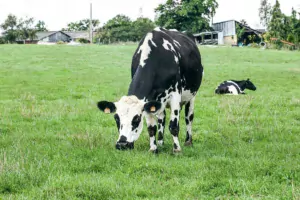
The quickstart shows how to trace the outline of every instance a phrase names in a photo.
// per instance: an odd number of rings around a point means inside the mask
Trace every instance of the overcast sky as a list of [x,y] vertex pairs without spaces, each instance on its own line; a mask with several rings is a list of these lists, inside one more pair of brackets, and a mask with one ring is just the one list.
[[[29,16],[41,20],[45,21],[48,29],[53,30],[59,30],[67,25],[68,22],[75,21],[89,17],[89,6],[90,0],[0,0],[0,24],[2,24],[8,14],[11,13],[21,17]],[[155,15],[154,8],[158,6],[159,3],[165,2],[165,0],[110,0],[106,1],[102,0],[92,0],[93,4],[93,18],[99,19],[101,23],[104,23],[111,18],[118,14],[124,14],[135,20],[139,15],[139,8],[143,7],[143,16],[153,19]],[[259,28],[258,9],[260,5],[260,0],[218,0],[219,6],[215,17],[214,18],[214,22],[223,21],[231,19],[239,20],[244,19],[248,22],[248,24],[254,28]],[[300,0],[280,0],[282,11],[287,14],[291,14],[291,8],[294,7],[300,10]],[[274,5],[275,0],[268,0]]]

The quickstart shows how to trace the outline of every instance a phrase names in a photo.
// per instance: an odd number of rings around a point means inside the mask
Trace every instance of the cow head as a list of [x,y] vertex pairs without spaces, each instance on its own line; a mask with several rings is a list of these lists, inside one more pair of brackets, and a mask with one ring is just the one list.
[[116,123],[118,129],[119,135],[118,139],[116,143],[116,148],[120,150],[130,149],[134,149],[134,143],[139,137],[142,131],[143,127],[143,117],[145,113],[151,114],[155,114],[161,107],[161,103],[156,101],[151,101],[146,103],[145,101],[139,99],[135,96],[123,96],[118,102],[114,102],[102,101],[98,102],[98,108],[103,112],[109,114],[113,113]]
[[256,89],[255,85],[249,80],[251,79],[247,79],[245,85],[246,89],[252,90],[255,91]]

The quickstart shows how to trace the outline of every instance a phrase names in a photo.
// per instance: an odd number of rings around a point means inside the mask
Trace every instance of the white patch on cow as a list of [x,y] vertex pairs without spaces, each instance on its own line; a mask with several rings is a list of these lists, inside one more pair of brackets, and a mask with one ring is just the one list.
[[153,46],[157,47],[157,45],[152,41],[153,35],[152,33],[148,33],[145,38],[137,53],[140,53],[141,51],[140,64],[138,64],[142,67],[144,67],[146,63],[145,64],[145,60],[147,60],[149,55],[151,52],[151,47],[149,45],[149,41],[151,42]]
[[[146,114],[145,116],[147,125],[148,127],[151,126],[153,127],[157,125],[155,124],[157,124],[155,119],[153,115],[151,114]],[[148,151],[155,151],[157,148],[157,144],[156,146],[154,142],[155,140],[155,136],[151,137],[150,138],[150,150]]]
[[179,61],[178,57],[176,56],[176,52],[173,45],[167,40],[165,39],[163,39],[163,47],[167,50],[173,52],[175,60],[176,63],[180,62]]
[[[234,85],[235,86],[231,86],[234,87],[236,92],[238,93],[236,94],[242,93],[243,93],[243,92],[237,83],[236,83],[232,81],[227,81],[225,82],[230,83]],[[229,87],[229,91],[231,91],[230,89],[230,85]],[[235,90],[232,89],[233,92]]]
[[194,99],[195,94],[194,96],[194,92],[193,94],[190,90],[186,90],[184,89],[182,90],[182,94],[181,101],[184,102],[189,102],[193,97]]
[[175,53],[176,52],[173,46],[168,40],[164,39],[163,40],[163,47],[167,50],[171,51]]
[[118,115],[120,119],[120,126],[122,129],[120,128],[120,131],[119,140],[122,135],[126,137],[127,138],[127,142],[132,142],[136,141],[139,137],[142,131],[143,127],[143,121],[141,121],[137,129],[137,133],[135,130],[132,130],[132,119],[137,115],[142,115],[143,113],[143,108],[145,103],[137,98],[136,96],[123,96],[119,101],[115,103],[117,109],[116,112]]
[[192,134],[192,122],[190,121],[190,117],[193,113],[194,115],[194,107],[195,97],[193,97],[190,101],[190,105],[189,107],[188,114],[189,115],[185,116],[186,120],[190,123],[186,124],[187,128],[187,132],[191,138]]
[[177,149],[173,149],[173,151],[178,152],[182,151],[181,150],[181,147],[180,146],[178,137],[173,136],[173,141],[175,145],[176,143]]
[[178,30],[176,29],[169,29],[169,31],[178,32]]
[[174,40],[173,39],[175,46],[177,46],[179,49],[181,47],[180,43],[178,41]]
[[229,88],[228,89],[230,93],[229,96],[230,94],[233,95],[238,95],[239,94],[238,91],[235,86],[231,85],[227,87]]

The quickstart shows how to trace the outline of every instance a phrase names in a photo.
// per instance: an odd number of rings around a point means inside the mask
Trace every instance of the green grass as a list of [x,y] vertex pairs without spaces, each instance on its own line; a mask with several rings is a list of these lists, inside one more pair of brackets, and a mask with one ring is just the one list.
[[[118,136],[113,118],[102,113],[95,107],[98,100],[108,100],[115,101],[126,94],[130,80],[130,69],[131,59],[136,46],[86,46],[80,47],[64,46],[0,45],[0,199],[300,199],[300,52],[272,51],[241,48],[200,48],[205,69],[203,84],[197,96],[194,126],[194,147],[183,147],[185,132],[184,120],[181,120],[180,141],[184,151],[178,155],[172,155],[172,140],[170,133],[166,130],[165,146],[160,148],[157,156],[148,152],[149,147],[148,136],[145,128],[133,151],[116,151],[114,145]],[[254,92],[247,90],[247,95],[235,96],[216,96],[213,91],[217,85],[226,79],[245,79],[250,77],[259,90]]]

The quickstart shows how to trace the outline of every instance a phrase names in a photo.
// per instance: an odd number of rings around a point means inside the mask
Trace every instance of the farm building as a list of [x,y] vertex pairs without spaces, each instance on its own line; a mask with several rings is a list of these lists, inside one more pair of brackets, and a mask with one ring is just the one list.
[[[262,30],[256,30],[249,27],[235,20],[229,20],[227,21],[220,22],[212,24],[212,27],[214,31],[195,34],[194,35],[199,43],[202,44],[215,44],[224,45],[222,44],[229,45],[238,45],[238,43],[249,44],[250,42],[249,35],[255,35],[255,42],[261,41],[260,40],[260,34],[264,33],[264,31]],[[243,33],[238,39],[238,33],[239,29],[244,29]]]
[[[51,43],[55,43],[61,41],[65,42],[76,41],[80,39],[84,39],[89,42],[89,32],[87,31],[76,31],[72,32],[62,31],[49,31],[45,32],[37,32],[36,35],[37,36],[34,40],[26,39],[24,43],[24,40],[17,40],[17,43],[22,44],[36,44],[39,42]],[[93,37],[95,37],[96,33],[97,32],[93,32]]]
[[23,40],[17,40],[17,43],[22,44],[36,44],[39,42],[44,42],[55,43],[59,41],[68,42],[69,42],[73,39],[69,35],[61,31],[49,31],[45,32],[37,32],[36,35],[37,37],[34,39],[33,40],[27,39],[25,41]]
[[[71,36],[72,40],[75,41],[79,40],[80,39],[84,39],[88,41],[89,43],[90,37],[90,33],[87,31],[62,31],[65,33],[70,36]],[[97,32],[94,31],[93,34],[93,38],[95,38]]]

